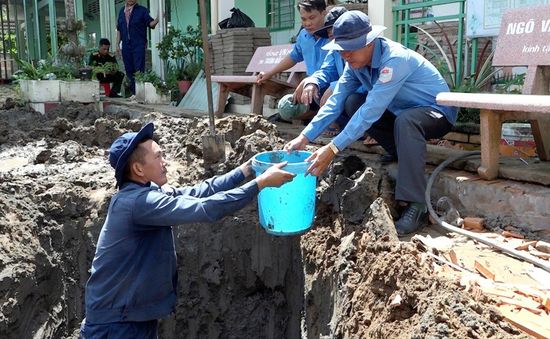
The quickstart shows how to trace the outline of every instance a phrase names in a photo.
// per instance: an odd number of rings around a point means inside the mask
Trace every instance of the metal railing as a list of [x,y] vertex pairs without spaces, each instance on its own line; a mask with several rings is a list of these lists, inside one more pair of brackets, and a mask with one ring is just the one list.
[[[410,48],[415,49],[417,42],[412,41],[416,33],[411,29],[418,27],[415,25],[438,21],[457,21],[458,25],[456,52],[453,62],[454,68],[449,70],[454,81],[454,86],[457,87],[462,83],[465,61],[467,57],[464,52],[465,42],[464,34],[465,4],[465,0],[428,0],[411,2],[411,0],[399,0],[392,10],[393,14],[394,34],[393,39]],[[449,15],[436,16],[430,15],[429,11],[433,6],[446,5],[449,4],[458,4],[458,13]],[[474,41],[472,45],[475,53],[477,54],[477,41]]]

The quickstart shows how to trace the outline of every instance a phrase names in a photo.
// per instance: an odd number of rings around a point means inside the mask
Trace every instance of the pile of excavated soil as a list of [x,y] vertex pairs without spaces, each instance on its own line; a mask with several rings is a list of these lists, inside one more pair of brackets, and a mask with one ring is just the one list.
[[[429,258],[425,260],[412,244],[397,241],[391,218],[392,183],[379,165],[366,163],[355,157],[340,158],[319,182],[317,217],[311,231],[299,237],[274,237],[264,232],[258,224],[256,203],[216,223],[182,225],[174,228],[178,258],[179,296],[176,313],[160,323],[159,338],[307,338],[427,338],[464,337],[501,338],[518,336],[492,308],[475,302],[457,286],[433,275]],[[205,167],[202,160],[202,136],[209,133],[206,119],[189,119],[168,117],[153,113],[144,115],[138,120],[129,119],[129,114],[105,115],[86,105],[66,104],[45,116],[20,107],[0,111],[0,338],[76,338],[84,312],[84,289],[99,232],[104,221],[110,197],[115,191],[112,171],[107,160],[107,149],[114,138],[126,131],[137,130],[147,121],[155,121],[157,138],[167,155],[170,182],[176,185],[187,185],[234,168],[258,152],[282,148],[284,141],[278,135],[275,126],[258,117],[228,117],[217,122],[218,131],[226,135],[227,160]]]

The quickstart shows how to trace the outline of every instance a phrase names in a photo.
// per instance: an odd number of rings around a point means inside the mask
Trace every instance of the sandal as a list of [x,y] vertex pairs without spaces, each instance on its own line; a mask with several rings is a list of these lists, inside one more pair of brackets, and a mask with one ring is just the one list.
[[367,146],[373,146],[378,145],[378,142],[373,138],[367,135],[365,135],[365,137],[363,141],[363,144]]
[[332,124],[324,131],[322,132],[321,137],[326,138],[332,138],[338,135],[341,131],[339,127],[333,124]]

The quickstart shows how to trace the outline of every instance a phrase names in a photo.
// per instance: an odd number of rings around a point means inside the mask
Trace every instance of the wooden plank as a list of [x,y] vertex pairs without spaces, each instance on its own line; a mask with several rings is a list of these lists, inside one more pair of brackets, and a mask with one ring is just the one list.
[[449,252],[450,261],[454,264],[457,265],[459,265],[458,259],[456,254],[452,248]]
[[515,249],[518,250],[529,250],[527,249],[531,246],[536,246],[534,245],[538,242],[535,240],[526,240],[528,241],[524,241],[521,245],[516,247]]
[[537,338],[550,338],[550,330],[547,326],[549,320],[547,316],[543,317],[537,316],[527,311],[522,310],[516,311],[514,306],[506,305],[502,305],[498,307],[498,308],[506,320],[510,323],[528,334],[533,336]]
[[520,234],[513,232],[505,230],[502,233],[503,236],[505,237],[521,239],[524,239],[524,236]]
[[495,281],[495,274],[492,272],[485,266],[476,260],[474,264],[474,268],[484,277],[491,280]]
[[516,295],[512,298],[500,296],[499,298],[501,302],[502,303],[519,307],[523,308],[535,314],[541,314],[542,310],[539,309],[540,304],[530,299]]
[[486,228],[484,226],[485,224],[485,220],[484,218],[470,217],[465,217],[463,221],[463,228],[470,230],[473,230],[482,231]]

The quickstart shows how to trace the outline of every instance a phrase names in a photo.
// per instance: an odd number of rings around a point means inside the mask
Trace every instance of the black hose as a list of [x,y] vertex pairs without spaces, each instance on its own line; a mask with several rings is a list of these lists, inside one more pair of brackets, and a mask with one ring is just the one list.
[[455,161],[464,158],[482,154],[478,151],[471,151],[457,154],[450,157],[437,166],[429,178],[425,193],[425,201],[427,205],[428,211],[433,219],[442,227],[448,231],[457,233],[466,236],[484,244],[497,249],[509,255],[533,264],[549,272],[550,272],[550,264],[543,260],[521,252],[516,250],[507,248],[498,243],[486,238],[482,237],[475,233],[449,224],[441,219],[434,210],[431,203],[431,190],[434,181],[437,176],[446,166]]

